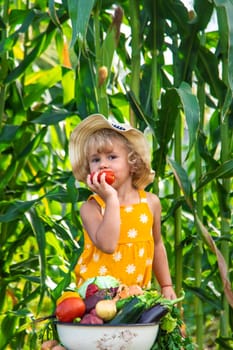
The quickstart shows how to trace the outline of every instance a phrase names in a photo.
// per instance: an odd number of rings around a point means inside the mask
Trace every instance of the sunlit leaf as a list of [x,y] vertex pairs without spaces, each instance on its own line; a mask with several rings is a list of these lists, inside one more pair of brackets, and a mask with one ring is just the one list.
[[49,70],[45,70],[33,73],[28,75],[25,82],[25,90],[24,103],[25,107],[27,107],[31,105],[36,101],[38,101],[43,93],[58,82],[61,81],[62,76],[61,71],[61,67],[58,65]]
[[[57,223],[55,220],[44,215],[45,216],[42,216],[43,221],[47,224],[54,233],[63,240],[68,242],[67,243],[67,244],[72,247],[73,250],[80,250],[80,246],[78,242],[76,240],[76,236],[77,235],[73,236],[72,227],[67,225],[65,226],[61,223]],[[76,229],[74,228],[73,228],[74,230]]]
[[160,8],[162,11],[162,15],[166,16],[166,17],[175,22],[181,33],[186,33],[188,30],[188,21],[189,21],[187,8],[185,7],[183,2],[178,0],[173,1],[171,0],[166,1],[160,0],[159,3],[160,4]]
[[9,203],[0,202],[0,207],[3,209],[5,209],[3,213],[4,214],[0,214],[0,222],[7,222],[15,220],[22,216],[22,214],[23,214],[32,207],[34,206],[34,204],[39,200],[37,199],[29,201],[27,201],[16,200]]
[[204,47],[200,47],[198,54],[197,66],[202,77],[204,81],[208,83],[210,87],[212,95],[218,99],[221,103],[221,106],[224,102],[226,91],[227,91],[226,86],[222,80],[220,78],[220,73],[218,69],[218,62],[217,57],[210,51],[212,50],[208,50]]
[[66,118],[74,115],[74,113],[66,111],[67,110],[50,110],[43,113],[37,118],[36,118],[30,122],[37,124],[51,125],[59,123],[61,121],[65,120]]
[[4,125],[4,126],[1,131],[0,136],[0,143],[8,143],[13,140],[19,128],[19,126],[13,125]]
[[46,253],[45,255],[46,249],[45,229],[43,223],[43,222],[40,218],[35,208],[31,208],[26,214],[26,216],[31,226],[37,241],[39,253],[40,271],[40,288],[41,292],[40,293],[40,304],[38,310],[40,310],[40,307],[43,300],[45,291],[46,269]]
[[212,181],[219,178],[229,178],[233,177],[233,159],[230,159],[217,167],[213,170],[204,174],[197,187],[196,191],[200,190],[200,189],[211,181]]
[[85,4],[82,0],[68,0],[68,4],[69,12],[72,24],[72,38],[71,45],[72,47],[75,43],[77,39],[81,48],[82,48],[85,43],[88,23],[93,7],[95,3],[95,0],[85,0]]
[[7,185],[12,178],[15,174],[15,173],[17,166],[17,162],[12,162],[9,167],[8,167],[4,173],[4,174],[1,179],[0,185],[0,189],[4,189],[5,185],[6,187]]
[[[36,16],[36,12],[33,10],[29,11],[20,11],[22,12],[17,11],[13,11],[13,12],[16,17],[19,12],[21,15],[21,26],[16,30],[9,36],[0,42],[0,52],[2,51],[6,51],[11,50],[15,43],[21,33],[25,33],[26,32]],[[23,20],[23,24],[22,22]]]
[[14,333],[15,328],[17,323],[17,319],[15,316],[11,315],[6,315],[6,317],[2,320],[1,324],[0,333],[0,348],[3,349],[6,347],[9,341],[12,337]]
[[227,50],[227,53],[228,65],[226,65],[228,81],[231,91],[233,91],[233,62],[232,58],[233,54],[233,25],[232,27],[233,10],[232,1],[228,0],[224,1],[220,0],[214,0],[215,5],[216,5],[219,18],[219,34],[221,38],[221,43],[223,51]]
[[62,78],[63,96],[63,101],[64,105],[65,105],[74,99],[75,95],[75,75],[73,70],[66,68],[63,67],[62,72]]
[[41,35],[41,38],[38,42],[34,49],[31,50],[31,51],[19,65],[9,73],[5,81],[5,83],[9,83],[18,78],[25,73],[25,71],[32,62],[44,51],[52,38],[53,33],[49,33],[48,37],[47,39],[46,35]]
[[188,128],[189,136],[189,153],[196,140],[197,136],[197,131],[199,126],[200,114],[199,104],[197,98],[192,92],[191,88],[190,87],[187,83],[183,82],[177,90],[179,96],[181,101],[184,112],[185,115]]
[[94,71],[90,61],[85,59],[85,58],[82,54],[80,57],[80,64],[82,65],[82,69],[80,70],[75,83],[75,98],[77,105],[78,111],[79,109],[80,114],[83,118],[92,113],[92,111],[98,111],[98,106],[95,94],[92,92],[96,90],[95,83],[96,85],[96,79]]
[[161,107],[158,111],[158,117],[156,121],[155,129],[155,133],[156,139],[159,145],[158,149],[154,152],[155,166],[156,172],[161,176],[164,172],[166,161],[166,155],[167,157],[169,143],[172,139],[177,118],[179,111],[179,97],[175,89],[168,89],[161,97]]
[[177,182],[182,191],[189,206],[192,210],[194,204],[193,201],[193,195],[192,186],[190,181],[186,172],[178,163],[171,159],[168,159],[168,161],[172,169]]
[[221,277],[223,289],[227,300],[229,304],[233,309],[233,291],[231,288],[231,284],[228,277],[227,266],[226,260],[225,259],[223,255],[216,245],[212,237],[209,233],[206,227],[205,227],[200,219],[196,213],[195,214],[195,220],[202,236],[208,246],[211,250],[216,256],[218,264],[219,272]]
[[41,141],[45,137],[47,130],[46,128],[42,128],[39,133],[28,143],[20,154],[18,154],[18,159],[21,159],[19,158],[24,157],[31,153],[31,152],[37,148]]
[[201,31],[205,29],[208,25],[211,19],[213,12],[213,7],[214,9],[213,3],[208,0],[196,0],[194,3],[194,9],[196,13],[194,18],[195,30]]
[[53,0],[49,0],[48,4],[49,6],[49,14],[54,24],[61,29],[61,24],[57,15],[55,4],[55,1]]
[[133,110],[138,121],[143,120],[145,123],[150,129],[153,135],[155,135],[155,132],[152,123],[153,119],[146,116],[144,112],[142,111],[141,107],[138,102],[137,102],[134,94],[133,91],[127,91],[127,97],[131,106],[132,110]]

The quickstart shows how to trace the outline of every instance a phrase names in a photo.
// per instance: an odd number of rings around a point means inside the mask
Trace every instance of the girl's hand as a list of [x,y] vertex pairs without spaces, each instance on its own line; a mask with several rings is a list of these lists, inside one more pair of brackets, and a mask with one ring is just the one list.
[[105,200],[110,196],[115,195],[113,196],[117,196],[117,193],[115,189],[110,185],[106,182],[105,177],[106,179],[106,174],[104,173],[102,173],[100,177],[99,174],[101,172],[97,172],[93,175],[94,174],[89,174],[87,178],[87,184],[91,191],[92,191],[98,194],[104,200]]
[[164,298],[171,300],[173,300],[177,299],[176,293],[175,292],[172,286],[163,286],[165,287],[161,287],[161,292]]
[[[105,169],[98,171],[98,173],[97,178],[100,183],[101,177],[104,173],[105,175],[105,181],[110,185],[112,185],[114,183],[115,179],[115,175],[113,171],[109,169]],[[93,172],[90,174],[91,178],[91,182],[95,174],[95,172]]]
[[59,345],[57,341],[55,340],[49,340],[44,342],[43,341],[41,348],[41,350],[66,350],[63,346]]

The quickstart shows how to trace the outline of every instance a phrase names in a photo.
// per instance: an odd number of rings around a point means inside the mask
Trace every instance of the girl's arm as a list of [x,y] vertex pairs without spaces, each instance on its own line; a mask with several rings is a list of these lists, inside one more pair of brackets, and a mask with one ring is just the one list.
[[96,247],[105,253],[112,254],[115,250],[119,239],[120,231],[120,208],[117,193],[111,186],[105,182],[94,186],[89,182],[89,186],[94,192],[99,194],[103,199],[105,203],[105,209],[104,214],[101,213],[101,209],[97,202],[93,199],[86,202],[81,206],[80,211],[81,218],[83,225],[89,236],[92,241]]
[[164,244],[162,240],[161,231],[161,206],[159,198],[156,195],[149,193],[148,200],[151,209],[153,214],[154,219],[153,226],[152,230],[154,239],[154,252],[153,267],[153,271],[159,284],[161,288],[161,291],[165,298],[170,299],[176,299],[176,295],[173,289],[171,277],[169,267],[166,250]]

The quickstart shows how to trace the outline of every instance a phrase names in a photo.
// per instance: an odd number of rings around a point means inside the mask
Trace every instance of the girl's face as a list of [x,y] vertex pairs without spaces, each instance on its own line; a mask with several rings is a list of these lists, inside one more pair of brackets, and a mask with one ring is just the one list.
[[112,143],[111,147],[108,146],[98,151],[94,144],[90,146],[88,154],[88,160],[90,171],[90,173],[99,171],[104,169],[108,169],[113,171],[115,175],[116,183],[125,181],[130,175],[130,165],[128,161],[128,150],[125,144],[120,140],[113,138],[111,143]]

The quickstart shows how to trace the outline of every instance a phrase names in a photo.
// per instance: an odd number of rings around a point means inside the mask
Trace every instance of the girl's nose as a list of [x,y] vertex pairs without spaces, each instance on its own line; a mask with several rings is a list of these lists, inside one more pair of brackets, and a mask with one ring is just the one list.
[[107,165],[103,164],[101,164],[99,168],[101,169],[99,170],[106,169],[109,167]]
[[106,160],[104,160],[104,159],[100,161],[100,165],[99,166],[100,170],[108,168],[108,166]]

